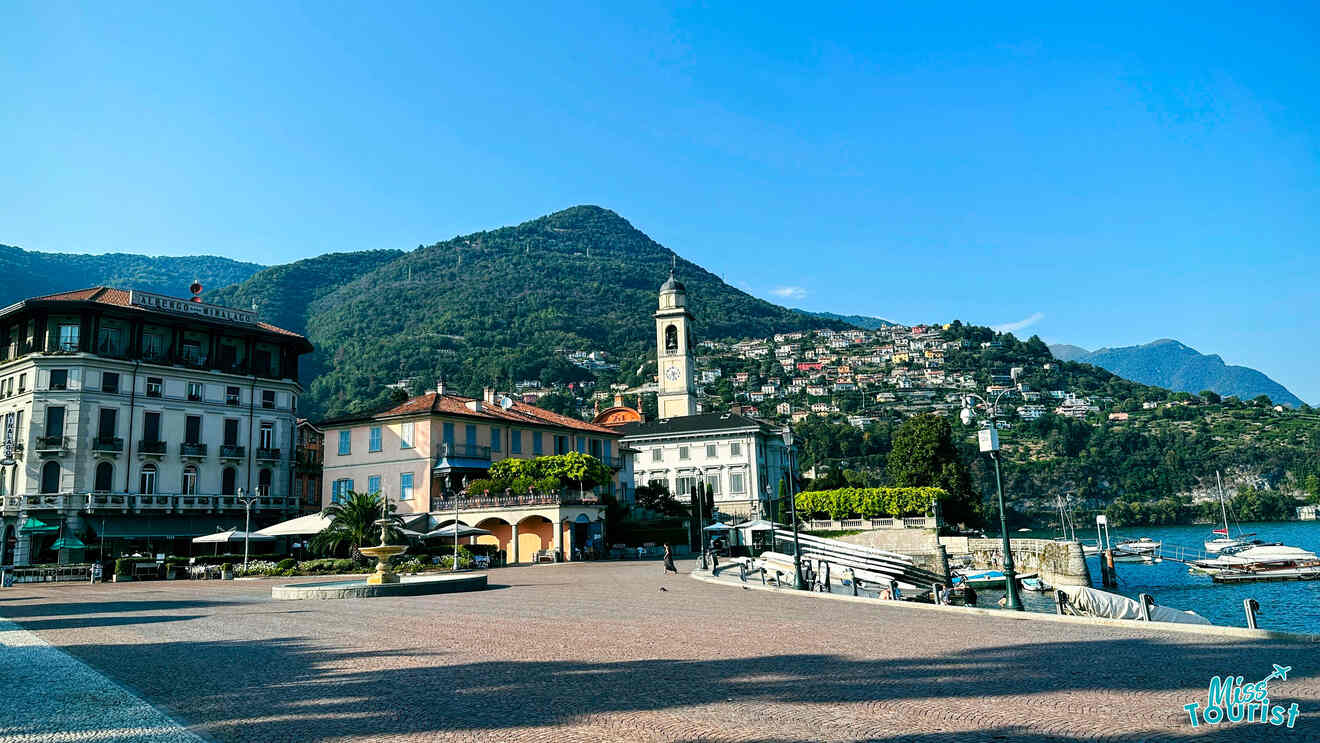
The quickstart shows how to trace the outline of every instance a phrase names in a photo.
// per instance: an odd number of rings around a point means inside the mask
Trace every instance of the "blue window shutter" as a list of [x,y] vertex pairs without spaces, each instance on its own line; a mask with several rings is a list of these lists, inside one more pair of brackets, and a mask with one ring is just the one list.
[[610,459],[612,456],[612,441],[608,440],[605,440],[603,446],[604,444],[604,455],[606,459]]
[[452,446],[454,443],[455,436],[454,425],[452,422],[447,422],[443,424],[443,442]]
[[493,452],[497,452],[501,451],[501,440],[500,429],[493,425],[490,430],[490,445]]
[[512,429],[510,435],[511,453],[516,454],[522,454],[522,432],[516,429]]
[[533,441],[533,455],[539,455],[543,454],[543,432],[537,431],[532,433]]
[[477,426],[474,424],[467,424],[465,427],[465,440],[467,445],[471,447],[476,447],[477,443]]

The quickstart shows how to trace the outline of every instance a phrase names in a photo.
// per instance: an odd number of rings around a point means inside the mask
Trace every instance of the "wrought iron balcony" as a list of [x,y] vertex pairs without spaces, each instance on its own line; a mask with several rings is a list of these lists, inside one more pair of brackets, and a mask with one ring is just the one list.
[[166,451],[166,442],[158,440],[140,440],[138,443],[138,451],[143,454],[159,454],[163,455]]
[[457,504],[458,511],[497,508],[509,508],[531,506],[560,505],[598,505],[601,498],[591,491],[581,492],[569,488],[561,492],[529,493],[478,494],[474,495],[449,493],[431,498],[431,511],[453,512]]
[[442,443],[437,446],[437,465],[440,460],[451,459],[468,459],[490,461],[491,457],[491,447],[482,445]]
[[36,442],[36,449],[38,452],[61,451],[67,449],[67,439],[63,436],[38,436]]
[[221,445],[219,455],[221,459],[241,459],[245,457],[245,447],[236,445]]
[[281,451],[279,448],[260,447],[256,451],[256,459],[261,460],[274,461],[280,459]]
[[180,445],[180,454],[184,457],[205,457],[207,453],[207,444],[194,442],[194,443],[185,442]]
[[108,437],[98,436],[93,439],[92,448],[94,451],[122,453],[124,448],[124,439],[117,437]]

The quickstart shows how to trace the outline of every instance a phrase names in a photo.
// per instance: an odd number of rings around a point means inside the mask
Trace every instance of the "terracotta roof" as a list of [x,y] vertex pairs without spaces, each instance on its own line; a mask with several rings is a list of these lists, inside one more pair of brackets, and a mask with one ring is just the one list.
[[480,411],[475,411],[467,406],[476,398],[431,392],[411,398],[385,411],[363,416],[350,416],[321,422],[322,426],[338,423],[382,418],[413,414],[433,413],[516,423],[564,428],[593,433],[619,435],[617,430],[587,422],[517,401],[508,410],[495,403],[482,403]]
[[[130,291],[109,287],[100,286],[46,295],[32,298],[27,301],[90,301],[96,303],[129,308],[133,308],[130,299]],[[256,327],[269,332],[296,338],[305,338],[301,334],[266,323],[258,321]]]

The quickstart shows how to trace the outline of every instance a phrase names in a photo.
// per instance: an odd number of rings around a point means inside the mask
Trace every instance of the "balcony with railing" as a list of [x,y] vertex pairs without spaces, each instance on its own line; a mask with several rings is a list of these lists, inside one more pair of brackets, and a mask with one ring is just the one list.
[[118,437],[98,436],[93,439],[92,448],[93,452],[116,454],[122,453],[124,449],[124,440]]
[[220,459],[231,460],[241,460],[246,456],[245,447],[237,445],[221,445],[219,452]]
[[281,449],[270,447],[260,447],[256,449],[256,459],[262,461],[279,461],[281,454]]
[[491,461],[491,447],[472,444],[441,443],[436,448],[435,467],[455,466],[464,467],[488,467]]
[[[100,510],[117,510],[124,513],[129,512],[193,513],[206,512],[244,511],[247,506],[235,495],[195,494],[140,494],[99,492],[80,496],[47,496],[43,497],[78,498],[77,508],[85,502],[88,513]],[[282,496],[262,496],[253,501],[253,512],[265,510],[293,511],[300,507],[297,498]]]
[[158,440],[139,440],[138,445],[138,453],[145,454],[164,455],[166,452],[167,442]]
[[60,453],[67,450],[67,437],[61,436],[39,436],[36,440],[36,451],[39,453]]
[[198,442],[185,442],[180,444],[180,456],[187,458],[205,458],[207,454],[207,444]]
[[579,492],[570,488],[560,492],[528,493],[519,494],[508,492],[501,494],[485,494],[473,495],[448,493],[431,497],[431,511],[453,512],[456,506],[459,511],[566,505],[600,505],[601,499],[592,491]]

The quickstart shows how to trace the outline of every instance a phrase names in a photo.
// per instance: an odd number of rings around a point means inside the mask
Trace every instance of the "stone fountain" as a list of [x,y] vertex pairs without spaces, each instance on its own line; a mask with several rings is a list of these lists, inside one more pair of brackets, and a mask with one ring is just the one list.
[[359,552],[369,557],[377,558],[376,571],[365,579],[368,585],[396,584],[400,582],[399,576],[392,571],[389,562],[392,557],[406,552],[407,547],[402,545],[387,545],[387,530],[394,523],[392,519],[383,518],[373,522],[381,528],[381,543],[376,546],[359,548]]

